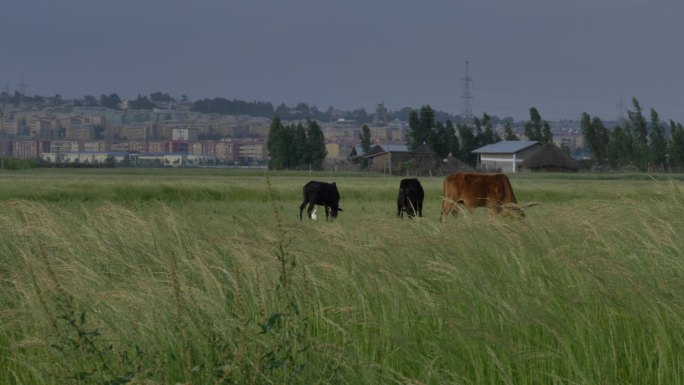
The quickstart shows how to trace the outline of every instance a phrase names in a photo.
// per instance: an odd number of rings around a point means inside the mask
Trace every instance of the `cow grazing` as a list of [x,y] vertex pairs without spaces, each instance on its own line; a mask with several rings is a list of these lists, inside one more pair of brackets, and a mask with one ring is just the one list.
[[400,180],[399,192],[397,198],[397,216],[403,218],[403,213],[406,212],[409,218],[414,217],[417,213],[419,217],[422,217],[422,209],[424,197],[424,191],[420,183],[417,178],[408,178]]
[[445,177],[443,188],[443,201],[441,215],[442,222],[444,222],[449,213],[458,214],[458,209],[457,205],[461,204],[472,213],[476,207],[486,207],[496,213],[504,212],[506,214],[515,213],[524,217],[524,212],[517,204],[517,200],[514,194],[508,176],[501,174],[453,173]]
[[335,182],[330,183],[315,181],[309,181],[303,188],[303,201],[300,207],[300,220],[302,220],[302,213],[305,207],[308,203],[307,213],[309,218],[312,218],[312,214],[315,205],[319,205],[324,206],[327,220],[331,217],[333,219],[337,217],[339,211],[343,211],[339,206],[339,202],[340,196]]

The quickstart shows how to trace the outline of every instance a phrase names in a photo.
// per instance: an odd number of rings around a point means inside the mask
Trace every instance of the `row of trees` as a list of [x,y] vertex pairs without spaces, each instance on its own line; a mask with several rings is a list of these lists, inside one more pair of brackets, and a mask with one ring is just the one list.
[[[149,96],[139,94],[136,99],[128,100],[128,108],[135,110],[151,110],[155,108],[158,108],[161,103],[175,102],[175,99],[171,97],[169,93],[153,92]],[[91,95],[85,95],[82,100],[76,101],[75,105],[86,107],[104,107],[119,111],[122,107],[123,100],[115,92],[109,95],[103,94],[98,98]],[[183,95],[180,101],[187,101],[187,97]]]
[[[628,169],[635,169],[641,171],[684,171],[684,129],[681,123],[670,120],[668,124],[661,122],[657,112],[653,107],[650,111],[650,118],[647,120],[637,99],[633,97],[632,102],[633,110],[629,110],[627,119],[621,121],[610,130],[597,116],[591,117],[586,111],[581,116],[581,130],[591,154],[591,161],[594,166]],[[666,130],[670,131],[669,140]]]
[[[452,121],[448,118],[445,123],[435,120],[435,114],[431,107],[427,105],[422,107],[419,111],[411,111],[408,118],[409,128],[407,143],[412,151],[424,144],[428,145],[435,153],[444,158],[451,155],[471,165],[475,165],[477,158],[472,151],[483,146],[501,141],[502,139],[494,129],[494,120],[487,113],[483,113],[482,117],[474,117],[471,125],[461,121],[455,129]],[[542,119],[537,109],[533,107],[529,109],[530,119],[524,123],[525,133],[529,140],[534,140],[544,143],[552,141],[552,134],[550,125],[547,121]],[[507,118],[503,120],[504,126],[504,140],[520,140],[513,132],[513,118]]]
[[275,117],[272,121],[268,136],[267,147],[270,153],[269,164],[269,168],[278,170],[289,169],[307,169],[322,170],[326,154],[325,142],[323,133],[317,122],[313,120],[307,120],[304,125],[300,123],[296,124],[284,125],[279,117]]

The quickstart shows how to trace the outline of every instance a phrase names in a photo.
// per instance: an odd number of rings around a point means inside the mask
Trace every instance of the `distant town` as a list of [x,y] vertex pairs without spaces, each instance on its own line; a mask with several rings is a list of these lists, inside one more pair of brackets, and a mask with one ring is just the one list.
[[[221,99],[190,101],[185,95],[177,99],[159,92],[131,100],[120,99],[116,94],[85,97],[81,99],[64,99],[58,95],[50,97],[38,96],[29,97],[18,91],[12,93],[6,90],[1,93],[0,126],[1,133],[0,156],[18,159],[34,159],[45,165],[94,167],[120,165],[133,166],[185,167],[216,166],[251,166],[264,167],[268,161],[267,140],[272,118],[278,115],[283,121],[296,122],[312,119],[318,122],[324,134],[327,153],[325,163],[327,168],[344,163],[359,143],[359,135],[363,125],[369,126],[372,144],[399,145],[406,144],[410,107],[390,113],[381,101],[371,114],[362,109],[351,111],[340,111],[330,107],[324,112],[302,103],[290,107],[282,105],[275,108],[269,103]],[[554,142],[559,146],[567,147],[573,155],[579,157],[586,151],[578,121],[551,122]],[[520,137],[524,138],[523,122],[512,122],[513,131]],[[504,130],[503,120],[493,116],[494,128],[501,136]],[[453,119],[457,124],[461,118],[437,111],[436,118]]]

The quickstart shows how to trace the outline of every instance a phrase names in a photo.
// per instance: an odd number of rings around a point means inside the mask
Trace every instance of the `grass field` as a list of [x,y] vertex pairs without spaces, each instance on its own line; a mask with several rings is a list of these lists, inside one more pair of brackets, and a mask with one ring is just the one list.
[[[681,175],[520,174],[510,178],[519,202],[543,202],[529,209],[524,220],[497,218],[484,211],[439,223],[442,177],[420,178],[426,192],[424,218],[397,220],[395,202],[400,178],[368,174],[270,173],[217,170],[36,170],[0,173],[0,384],[284,384],[684,384],[684,186]],[[312,179],[338,182],[343,210],[336,222],[298,220],[302,185]]]

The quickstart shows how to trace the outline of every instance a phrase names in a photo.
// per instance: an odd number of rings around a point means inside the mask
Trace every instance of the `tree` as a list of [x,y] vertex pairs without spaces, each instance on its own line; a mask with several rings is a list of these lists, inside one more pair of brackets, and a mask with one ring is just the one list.
[[546,143],[551,142],[553,138],[551,129],[549,124],[547,120],[542,120],[541,116],[538,111],[535,107],[531,107],[529,111],[530,115],[530,119],[524,124],[525,134],[528,138],[528,140],[538,141],[541,143]]
[[115,93],[113,93],[108,96],[104,94],[103,93],[100,97],[100,104],[105,107],[116,110],[120,109],[120,105],[122,101],[119,96]]
[[135,110],[142,110],[140,109],[148,110],[152,110],[157,107],[156,106],[153,102],[149,100],[147,96],[138,95],[137,99],[132,101],[129,101],[128,105],[130,109]]
[[308,166],[311,161],[311,155],[308,144],[307,135],[307,130],[300,122],[297,125],[292,127],[292,146],[291,150],[292,154],[292,166],[296,167],[304,165]]
[[530,119],[524,124],[525,136],[527,136],[528,140],[541,141],[541,136],[542,122],[541,117],[538,111],[534,106],[529,109]]
[[458,124],[458,131],[460,140],[459,159],[471,165],[475,165],[477,160],[476,155],[471,152],[477,148],[475,135],[472,128],[468,127],[465,123]]
[[592,119],[592,125],[594,133],[594,150],[599,164],[603,164],[605,160],[607,148],[609,144],[610,140],[610,133],[598,116]]
[[631,137],[633,141],[632,148],[633,159],[635,164],[639,170],[644,171],[647,169],[649,159],[648,136],[648,127],[645,119],[642,113],[641,107],[637,99],[633,98],[632,103],[635,110],[633,111],[628,111],[629,120],[628,125]]
[[449,119],[446,120],[445,131],[444,136],[447,143],[447,147],[448,151],[447,156],[449,155],[456,156],[460,149],[460,142],[453,124],[453,122]]
[[657,112],[651,108],[650,113],[651,117],[649,139],[649,159],[650,165],[658,171],[664,171],[666,167],[666,153],[667,141],[666,143],[664,128],[659,119]]
[[632,158],[633,152],[633,139],[629,130],[621,126],[616,126],[613,130],[611,134],[609,143],[607,147],[607,159],[614,167],[627,165],[634,159]]
[[283,103],[282,103],[276,108],[275,113],[278,116],[285,116],[289,114],[290,114],[290,109]]
[[599,165],[603,164],[605,160],[607,148],[610,138],[609,133],[600,118],[596,117],[592,119],[588,113],[584,112],[581,119],[581,130],[591,154],[592,159]]
[[516,141],[520,139],[513,133],[512,127],[512,123],[513,123],[511,118],[505,118],[503,122],[504,122],[504,137],[503,139],[507,141]]
[[420,143],[421,133],[419,132],[420,128],[420,121],[418,117],[418,113],[414,110],[412,110],[409,115],[408,120],[409,128],[407,136],[407,145],[412,149],[416,148],[420,145],[415,145],[416,142]]
[[670,126],[671,136],[667,146],[667,153],[669,157],[669,167],[677,171],[684,171],[684,128],[681,123],[670,120]]
[[169,102],[173,101],[173,98],[167,93],[156,92],[151,94],[150,95],[150,100],[155,103],[165,102]]
[[591,116],[587,112],[583,112],[581,116],[580,125],[583,136],[588,145],[591,147],[591,143],[593,143],[595,139],[595,134],[594,129],[591,123]]
[[475,118],[476,132],[477,130],[476,141],[478,147],[479,147],[495,143],[501,141],[501,139],[498,134],[494,131],[491,119],[487,113],[483,113],[482,120]]
[[451,120],[447,120],[446,125],[440,122],[436,122],[436,126],[431,139],[431,149],[442,158],[446,158],[450,155],[457,155],[459,148],[459,141],[456,135],[455,129]]
[[364,154],[369,152],[371,144],[371,135],[370,130],[368,126],[364,124],[359,135],[360,144],[362,149],[363,149]]
[[552,142],[553,138],[553,136],[550,125],[545,119],[542,124],[542,128],[540,142],[543,143],[548,143]]
[[288,128],[284,126],[279,117],[275,116],[271,122],[271,127],[268,132],[268,141],[266,145],[269,153],[268,168],[274,170],[281,170],[289,168],[289,150],[292,146],[292,137],[289,132]]
[[327,152],[325,145],[325,140],[323,132],[317,122],[313,120],[307,120],[307,127],[306,131],[307,139],[307,154],[310,158],[308,158],[310,167],[316,170],[322,170]]
[[417,150],[423,143],[430,143],[432,139],[432,131],[435,126],[434,112],[430,106],[428,105],[421,107],[419,114],[412,110],[409,116],[409,129],[408,142],[409,148],[413,151]]
[[97,99],[93,96],[89,95],[85,95],[84,97],[84,101],[83,103],[84,107],[97,107],[98,105]]
[[312,120],[307,120],[306,125],[298,124],[292,124],[288,126],[283,125],[279,117],[273,118],[269,132],[267,146],[270,155],[269,164],[269,169],[301,169],[310,167],[317,170],[322,169],[327,153],[325,146],[325,139],[322,130],[316,121]]

